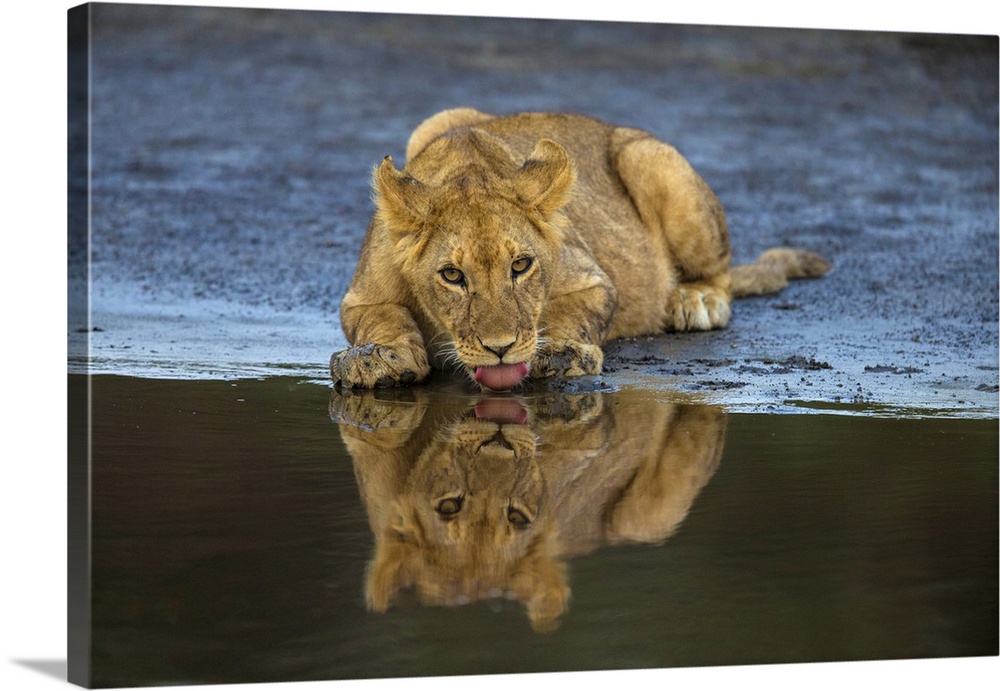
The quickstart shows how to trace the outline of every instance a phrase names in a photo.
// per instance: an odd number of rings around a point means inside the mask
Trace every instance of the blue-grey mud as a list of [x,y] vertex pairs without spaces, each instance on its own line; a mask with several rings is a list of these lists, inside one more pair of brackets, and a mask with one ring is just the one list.
[[[997,420],[726,413],[723,408],[641,389],[577,392],[540,388],[515,395],[486,396],[447,380],[412,390],[343,393],[291,378],[227,381],[156,380],[96,374],[89,380],[93,399],[92,683],[97,686],[246,682],[993,655],[998,653],[997,581],[998,429]],[[71,377],[71,389],[88,384],[84,377]]]
[[[95,4],[71,37],[71,111],[70,156],[69,351],[71,469],[71,580],[71,672],[78,658],[90,684],[111,686],[987,655],[998,653],[998,178],[997,37],[983,37]],[[497,113],[531,110],[573,111],[647,130],[678,147],[719,195],[727,213],[737,263],[773,246],[802,246],[831,258],[835,269],[821,280],[795,283],[779,295],[740,301],[728,329],[704,334],[664,334],[610,343],[602,376],[531,384],[489,401],[448,374],[415,389],[344,393],[331,388],[325,364],[345,344],[337,316],[371,212],[369,173],[387,153],[400,159],[410,130],[436,111],[462,104]],[[493,557],[423,550],[433,539],[485,536],[509,541]],[[536,568],[508,581],[502,566],[517,556]],[[481,448],[483,472],[469,464]]]
[[608,384],[668,385],[751,411],[784,410],[787,401],[942,411],[957,415],[996,416],[998,395],[998,110],[996,37],[531,20],[113,5],[90,5],[87,65],[71,96],[90,107],[70,136],[84,152],[71,172],[70,191],[83,231],[70,238],[70,278],[90,299],[70,320],[71,366],[78,370],[166,377],[236,377],[290,373],[324,379],[330,354],[346,346],[337,316],[371,212],[370,170],[389,153],[401,162],[408,135],[423,119],[444,108],[467,105],[492,114],[536,110],[575,112],[648,131],[678,147],[716,192],[727,212],[736,263],[750,261],[770,246],[798,246],[820,252],[835,264],[822,280],[796,283],[777,296],[739,301],[728,329],[703,334],[668,334],[611,344],[606,350]]

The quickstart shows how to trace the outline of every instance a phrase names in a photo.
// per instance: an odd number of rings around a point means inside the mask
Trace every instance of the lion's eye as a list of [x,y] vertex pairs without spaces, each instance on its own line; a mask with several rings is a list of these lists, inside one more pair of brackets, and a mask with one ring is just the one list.
[[507,520],[516,528],[522,529],[529,527],[531,523],[531,519],[523,512],[513,507],[509,507],[507,513]]
[[522,275],[532,266],[532,259],[529,257],[523,257],[514,261],[511,266],[512,275],[515,277]]
[[464,274],[459,270],[452,267],[444,268],[439,272],[443,280],[450,284],[457,285],[461,285],[465,283]]
[[435,507],[437,513],[444,517],[451,517],[460,512],[463,504],[463,497],[459,496],[455,497],[450,497],[440,500]]

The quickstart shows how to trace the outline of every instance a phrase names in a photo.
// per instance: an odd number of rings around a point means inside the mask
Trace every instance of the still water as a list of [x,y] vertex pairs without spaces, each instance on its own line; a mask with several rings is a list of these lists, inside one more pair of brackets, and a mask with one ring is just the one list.
[[[238,381],[185,381],[93,376],[92,390],[92,683],[96,686],[247,682],[985,655],[998,653],[998,420],[742,414],[637,390],[566,392],[542,390],[485,399],[447,381],[406,391],[347,393],[290,378]],[[71,391],[87,384],[83,377],[70,377]]]

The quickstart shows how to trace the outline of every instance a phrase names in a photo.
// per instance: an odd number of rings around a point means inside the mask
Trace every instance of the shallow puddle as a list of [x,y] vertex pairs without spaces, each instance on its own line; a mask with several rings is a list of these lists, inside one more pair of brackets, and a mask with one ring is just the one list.
[[[448,382],[403,391],[347,393],[290,378],[238,381],[183,381],[94,376],[91,380],[92,684],[99,686],[244,682],[985,655],[998,653],[998,420],[740,414],[637,390],[568,393],[542,390],[486,399]],[[71,395],[86,391],[86,378],[70,376]]]

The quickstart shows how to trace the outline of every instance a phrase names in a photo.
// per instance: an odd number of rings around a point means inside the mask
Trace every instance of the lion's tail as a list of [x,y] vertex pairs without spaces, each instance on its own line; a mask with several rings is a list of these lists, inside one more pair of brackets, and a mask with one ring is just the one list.
[[774,248],[763,253],[754,263],[732,267],[730,271],[732,297],[737,298],[778,292],[786,286],[789,279],[814,278],[824,275],[833,265],[818,253],[798,249]]

